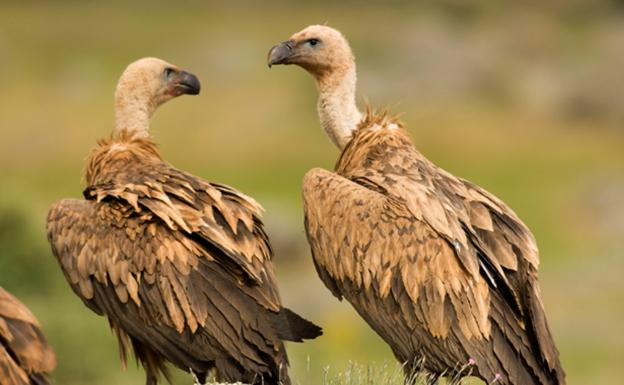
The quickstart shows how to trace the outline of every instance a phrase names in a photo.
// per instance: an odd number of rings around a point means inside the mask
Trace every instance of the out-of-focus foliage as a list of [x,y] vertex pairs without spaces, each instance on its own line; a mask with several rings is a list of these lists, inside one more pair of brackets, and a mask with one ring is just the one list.
[[[510,4],[455,0],[424,6],[407,1],[397,2],[174,2],[2,2],[0,15],[0,284],[21,298],[40,319],[58,355],[57,384],[131,384],[143,382],[142,370],[121,371],[114,339],[105,321],[86,309],[71,292],[47,246],[44,228],[47,206],[63,197],[81,197],[83,161],[96,139],[108,135],[113,124],[112,97],[117,78],[128,63],[142,56],[160,56],[197,74],[202,81],[202,95],[172,101],[156,113],[152,131],[165,157],[176,166],[215,181],[230,184],[257,198],[267,209],[266,220],[275,248],[283,302],[324,326],[325,336],[305,344],[289,344],[293,376],[300,384],[314,384],[348,370],[350,360],[375,367],[394,362],[390,351],[347,304],[337,302],[315,277],[303,231],[299,186],[303,174],[313,166],[331,168],[338,154],[319,128],[315,111],[316,93],[312,80],[299,69],[279,67],[268,71],[264,60],[269,47],[310,23],[326,23],[342,30],[350,38],[358,60],[361,102],[400,112],[420,150],[445,169],[478,183],[505,200],[525,220],[538,239],[542,257],[540,277],[547,312],[571,384],[620,384],[624,343],[620,320],[624,317],[623,259],[624,217],[624,12],[621,1],[554,1]],[[176,373],[176,384],[190,383],[190,378]]]

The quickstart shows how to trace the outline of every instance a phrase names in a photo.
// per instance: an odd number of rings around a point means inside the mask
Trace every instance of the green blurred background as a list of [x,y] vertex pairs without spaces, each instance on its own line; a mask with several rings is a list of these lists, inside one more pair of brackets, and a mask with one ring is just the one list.
[[[316,90],[311,78],[295,67],[266,69],[267,49],[307,25],[325,22],[342,30],[350,39],[358,60],[360,102],[400,112],[418,148],[433,161],[455,174],[478,183],[505,200],[535,232],[541,251],[541,286],[548,316],[571,384],[621,384],[624,373],[624,295],[622,250],[624,243],[624,7],[621,1],[549,1],[510,5],[494,2],[457,0],[417,6],[409,2],[219,2],[71,2],[3,1],[0,13],[0,284],[23,300],[39,318],[58,356],[55,384],[143,384],[143,370],[121,371],[114,339],[105,320],[88,311],[68,287],[47,244],[44,227],[48,205],[62,198],[82,196],[84,160],[97,139],[108,135],[113,126],[112,97],[117,78],[128,63],[143,56],[159,56],[199,75],[203,88],[200,97],[185,97],[167,104],[156,115],[151,129],[166,159],[181,168],[213,181],[232,185],[257,198],[268,209],[265,218],[275,249],[283,302],[324,326],[325,336],[303,345],[289,344],[293,375],[300,384],[317,384],[347,368],[349,360],[378,367],[394,361],[387,346],[369,330],[349,306],[334,299],[316,277],[303,232],[300,187],[303,174],[312,167],[332,168],[338,153],[320,129],[316,114]],[[191,384],[190,378],[178,373],[174,384]]]

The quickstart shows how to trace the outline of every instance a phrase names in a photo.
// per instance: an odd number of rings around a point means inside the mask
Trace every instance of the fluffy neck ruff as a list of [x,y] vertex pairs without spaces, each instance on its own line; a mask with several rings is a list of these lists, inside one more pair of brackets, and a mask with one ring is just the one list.
[[114,132],[109,138],[98,140],[98,146],[93,149],[87,160],[86,177],[87,186],[91,186],[108,183],[117,176],[123,177],[128,175],[128,167],[143,167],[163,162],[162,158],[154,142],[148,137],[139,137],[134,133],[124,130]]
[[356,80],[356,70],[355,63],[353,62],[348,66],[317,77],[317,85],[319,90],[318,111],[321,125],[334,144],[340,149],[344,149],[351,139],[354,131],[357,127],[362,118],[362,114],[358,109],[355,102]]
[[137,138],[145,138],[149,137],[149,122],[156,108],[147,90],[131,89],[130,84],[124,82],[120,82],[115,93],[115,134],[119,134],[124,131],[131,133],[131,136]]

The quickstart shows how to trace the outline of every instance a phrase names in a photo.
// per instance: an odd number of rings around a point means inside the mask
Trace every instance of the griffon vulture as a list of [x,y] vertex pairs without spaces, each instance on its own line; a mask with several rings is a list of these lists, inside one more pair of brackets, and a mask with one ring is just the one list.
[[110,139],[102,140],[87,160],[85,200],[65,199],[53,205],[48,213],[47,230],[52,249],[72,289],[92,311],[107,318],[118,339],[122,362],[126,362],[127,351],[131,349],[146,371],[148,385],[157,384],[161,374],[168,378],[165,361],[194,374],[202,383],[213,369],[218,381],[275,384],[289,384],[286,353],[283,340],[299,341],[321,335],[320,328],[282,307],[272,264],[272,252],[260,218],[262,209],[253,199],[228,186],[211,183],[175,168],[163,160],[148,134],[149,120],[160,104],[183,94],[198,94],[201,86],[195,76],[159,59],[147,58],[130,64],[119,80],[115,96],[116,126]]
[[433,383],[438,376],[458,374],[456,369],[471,364],[474,374],[488,382],[519,385],[563,385],[565,381],[557,350],[548,327],[540,295],[537,274],[539,259],[534,236],[512,210],[492,194],[439,168],[417,151],[401,123],[396,118],[369,110],[363,115],[355,105],[356,65],[349,44],[340,32],[326,26],[306,27],[269,51],[267,64],[296,64],[315,77],[319,92],[318,111],[322,126],[341,153],[334,172],[312,169],[304,176],[303,187],[306,230],[318,275],[335,296],[347,299],[372,328],[387,342],[407,372],[420,369],[430,374]]
[[48,344],[37,320],[27,307],[0,286],[0,385],[48,385],[47,375],[53,371],[56,365],[56,360],[54,352]]

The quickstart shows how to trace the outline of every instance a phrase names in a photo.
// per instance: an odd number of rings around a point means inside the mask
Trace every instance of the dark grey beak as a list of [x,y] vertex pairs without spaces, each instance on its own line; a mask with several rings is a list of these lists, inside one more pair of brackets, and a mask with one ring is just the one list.
[[195,95],[199,94],[201,87],[200,83],[198,79],[195,75],[185,71],[180,71],[177,75],[175,80],[174,87],[175,91],[178,95],[187,94],[191,95]]
[[273,65],[284,64],[290,64],[289,60],[293,54],[294,44],[295,44],[294,40],[289,40],[276,45],[271,48],[268,54],[267,61],[269,68]]

